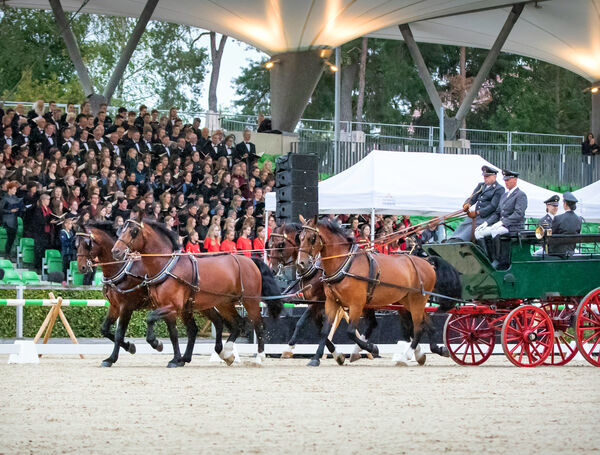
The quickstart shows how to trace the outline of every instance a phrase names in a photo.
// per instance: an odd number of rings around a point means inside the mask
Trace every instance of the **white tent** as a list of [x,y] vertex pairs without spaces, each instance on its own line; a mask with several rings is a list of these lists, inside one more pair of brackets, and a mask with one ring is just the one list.
[[596,182],[573,192],[573,193],[578,200],[577,211],[583,217],[586,222],[600,222],[600,181]]
[[[399,214],[429,216],[443,215],[459,210],[464,202],[472,193],[478,182],[482,182],[481,167],[485,165],[495,167],[478,155],[460,155],[405,152],[373,151],[355,165],[343,172],[319,183],[319,212],[325,214],[371,213],[373,209],[378,214]],[[540,218],[545,214],[545,200],[555,193],[520,179],[517,186],[527,194],[528,202],[527,217]],[[497,181],[503,185],[501,173]]]

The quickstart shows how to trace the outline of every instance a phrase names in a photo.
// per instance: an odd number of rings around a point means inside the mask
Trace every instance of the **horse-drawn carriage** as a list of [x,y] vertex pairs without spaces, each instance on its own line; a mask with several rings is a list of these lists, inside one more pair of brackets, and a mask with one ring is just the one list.
[[[579,353],[593,365],[600,367],[600,250],[596,248],[600,240],[600,234],[547,236],[533,231],[524,231],[511,238],[511,254],[510,267],[506,270],[496,270],[481,249],[472,243],[445,243],[424,245],[428,254],[441,257],[457,269],[461,275],[463,303],[452,309],[444,327],[444,342],[455,362],[464,365],[480,365],[493,354],[499,332],[503,350],[510,361],[517,366],[565,365]],[[547,254],[561,244],[578,244],[573,255]]]

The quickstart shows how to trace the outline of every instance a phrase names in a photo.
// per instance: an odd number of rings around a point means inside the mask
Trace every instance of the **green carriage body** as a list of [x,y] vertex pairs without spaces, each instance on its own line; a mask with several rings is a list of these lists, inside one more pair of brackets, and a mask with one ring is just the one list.
[[470,242],[431,244],[423,245],[428,254],[439,256],[456,268],[461,275],[463,298],[468,301],[491,301],[521,299],[525,300],[540,299],[551,297],[581,297],[600,286],[600,250],[593,247],[600,243],[600,234],[592,234],[576,236],[578,243],[585,242],[590,253],[580,253],[567,257],[554,256],[540,253],[544,250],[547,243],[564,241],[568,236],[556,236],[550,239],[537,239],[532,231],[526,231],[511,238],[511,264],[508,270],[496,270],[488,258],[479,247]]

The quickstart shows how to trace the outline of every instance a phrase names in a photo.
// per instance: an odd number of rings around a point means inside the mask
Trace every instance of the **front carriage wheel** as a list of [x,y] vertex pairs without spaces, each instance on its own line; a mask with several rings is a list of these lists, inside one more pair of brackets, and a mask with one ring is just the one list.
[[562,366],[568,363],[576,356],[578,349],[575,334],[568,330],[572,328],[574,316],[577,308],[576,303],[572,302],[560,302],[549,302],[543,303],[542,308],[548,315],[553,323],[554,337],[554,343],[553,348],[549,356],[544,363],[544,365]]
[[587,294],[579,305],[576,315],[576,335],[577,345],[581,353],[588,362],[595,366],[600,366],[600,287]]
[[452,314],[447,319],[443,330],[444,343],[450,354],[450,357],[457,363],[461,365],[479,365],[483,363],[490,357],[493,352],[495,341],[495,329],[489,325],[486,317],[482,315],[471,314],[467,315]]
[[546,360],[553,350],[554,338],[553,324],[546,312],[540,308],[530,305],[523,305],[511,311],[504,321],[502,329],[502,344],[505,355],[515,366],[530,367],[538,366]]

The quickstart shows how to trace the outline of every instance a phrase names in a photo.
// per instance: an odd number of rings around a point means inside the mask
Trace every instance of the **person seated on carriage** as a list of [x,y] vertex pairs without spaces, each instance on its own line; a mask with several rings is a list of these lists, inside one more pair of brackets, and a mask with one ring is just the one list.
[[444,238],[445,231],[442,224],[435,220],[431,220],[422,230],[418,231],[421,237],[421,244],[430,243],[440,243]]
[[559,202],[560,198],[558,195],[554,195],[543,202],[546,204],[546,215],[539,220],[538,225],[542,227],[546,230],[552,228],[553,220],[558,210]]
[[[481,167],[484,180],[476,186],[471,196],[467,199],[463,205],[464,210],[470,212],[469,218],[459,225],[449,239],[450,242],[462,241],[467,242],[471,241],[474,227],[472,219],[474,219],[475,229],[487,221],[488,226],[495,223],[499,220],[498,213],[498,208],[500,200],[505,191],[503,187],[496,182],[497,170],[489,166],[485,165]],[[471,210],[474,205],[474,210]]]
[[[552,234],[580,234],[581,230],[582,220],[574,211],[576,208],[577,199],[571,192],[565,192],[563,195],[563,205],[565,213],[555,216],[552,222]],[[573,242],[564,244],[556,245],[549,249],[549,254],[569,256],[573,255],[575,251],[576,243],[574,240]]]
[[[525,212],[527,208],[528,202],[526,194],[518,188],[517,183],[519,173],[508,170],[503,170],[503,178],[508,191],[502,194],[498,208],[500,220],[492,224],[485,222],[475,230],[475,237],[478,243],[493,260],[492,265],[499,270],[506,270],[510,265],[510,241],[502,241],[501,235],[509,233],[516,233],[523,229],[525,224]],[[486,243],[481,244],[479,241],[488,238],[492,239],[492,253],[490,256]]]

